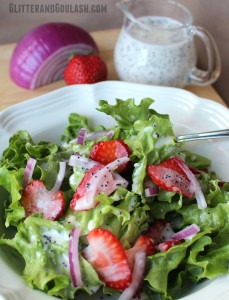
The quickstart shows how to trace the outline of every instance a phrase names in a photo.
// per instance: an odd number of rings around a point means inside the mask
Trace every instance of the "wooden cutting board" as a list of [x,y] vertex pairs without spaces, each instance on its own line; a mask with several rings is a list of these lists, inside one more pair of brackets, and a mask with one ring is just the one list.
[[[42,87],[32,91],[21,88],[14,84],[10,79],[8,69],[9,71],[9,63],[15,44],[0,45],[0,110],[2,110],[9,106],[35,97],[65,86],[65,84],[63,80]],[[104,59],[107,64],[108,68],[108,80],[118,80],[117,74],[116,74],[113,62],[113,53],[116,41],[119,35],[120,29],[111,29],[113,30],[108,30],[93,32],[91,34],[95,40],[99,48],[101,57]],[[212,86],[201,87],[195,86],[190,86],[186,88],[186,89],[201,97],[210,99],[220,103],[226,106],[225,102],[222,99],[217,93]]]

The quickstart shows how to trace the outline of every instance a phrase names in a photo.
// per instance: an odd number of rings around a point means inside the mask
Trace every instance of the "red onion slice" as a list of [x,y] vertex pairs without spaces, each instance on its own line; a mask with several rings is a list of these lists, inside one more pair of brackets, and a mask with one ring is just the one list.
[[204,195],[198,182],[195,176],[191,171],[189,168],[183,161],[177,160],[177,163],[179,166],[183,171],[187,177],[190,181],[193,186],[195,195],[197,202],[197,204],[199,209],[203,209],[207,207],[207,204]]
[[84,143],[86,135],[86,129],[85,128],[81,128],[78,135],[77,140],[77,144],[82,145],[84,145]]
[[135,295],[141,286],[142,282],[143,282],[145,269],[146,263],[146,253],[142,251],[135,253],[135,263],[133,272],[132,281],[129,287],[123,291],[123,292],[118,299],[119,300],[131,300]]
[[99,131],[93,132],[86,134],[85,140],[89,140],[91,141],[96,140],[105,136],[109,137],[107,138],[112,138],[114,134],[114,130],[111,130],[107,131]]
[[146,188],[145,191],[145,195],[146,197],[150,197],[158,195],[159,191],[159,188],[157,187],[148,187],[150,188]]
[[83,285],[82,279],[81,277],[81,273],[79,259],[79,245],[80,229],[75,227],[76,228],[73,228],[70,234],[69,247],[69,255],[70,273],[71,277],[74,287],[79,287]]
[[56,181],[53,188],[50,190],[53,192],[57,192],[60,188],[64,178],[65,174],[66,167],[66,163],[64,162],[60,162],[59,165],[59,171],[57,175]]
[[184,239],[189,238],[192,236],[196,235],[200,230],[199,226],[195,224],[193,224],[189,226],[178,232],[173,234],[171,237],[172,239],[176,240],[180,240]]
[[88,170],[90,169],[96,165],[100,164],[99,163],[89,158],[84,157],[79,154],[74,154],[76,155],[71,155],[69,161],[69,165],[72,166],[77,166],[83,169],[84,170]]
[[12,55],[10,63],[10,76],[13,81],[20,86],[29,89],[33,89],[35,88],[63,78],[64,70],[70,57],[73,53],[82,54],[87,54],[92,51],[98,53],[98,49],[93,39],[87,31],[75,25],[66,23],[49,23],[38,26],[26,34],[17,45]]
[[23,187],[27,187],[25,186],[31,181],[32,175],[33,174],[36,163],[37,162],[36,159],[33,158],[29,158],[27,162],[27,163],[24,174],[23,181]]

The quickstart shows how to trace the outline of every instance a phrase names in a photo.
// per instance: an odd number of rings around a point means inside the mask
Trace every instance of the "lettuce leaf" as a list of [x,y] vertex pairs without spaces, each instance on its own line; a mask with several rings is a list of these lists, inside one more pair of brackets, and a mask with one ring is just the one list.
[[[51,189],[55,183],[59,168],[59,162],[70,156],[70,152],[61,151],[57,145],[49,142],[43,141],[35,144],[28,132],[24,130],[16,133],[10,138],[8,147],[4,150],[2,158],[0,162],[0,186],[4,188],[9,194],[0,200],[2,202],[5,209],[6,218],[5,226],[7,227],[10,225],[17,226],[25,216],[24,208],[20,204],[23,180],[26,165],[29,158],[32,157],[36,159],[36,165],[34,170],[32,179],[39,179],[43,181],[48,189]],[[70,190],[70,186],[68,180],[70,169],[68,165],[65,175],[65,178],[61,187],[63,192],[66,192]]]
[[152,112],[152,110],[148,107],[155,101],[150,98],[146,98],[142,99],[140,104],[138,105],[135,104],[135,100],[132,98],[126,100],[116,99],[116,104],[114,105],[109,104],[106,100],[100,100],[98,110],[112,116],[116,121],[120,127],[129,130],[132,128],[134,122],[138,120],[148,120]]
[[[187,268],[189,253],[194,250],[191,249],[196,249],[196,243],[201,244],[200,250],[197,245],[198,250],[196,255],[206,247],[209,243],[205,243],[206,234],[210,234],[210,231],[204,231],[194,236],[191,240],[187,240],[183,243],[179,245],[175,246],[171,248],[166,252],[161,252],[149,257],[148,258],[148,270],[145,277],[145,281],[147,281],[149,285],[148,289],[153,293],[155,298],[151,299],[157,299],[156,296],[160,299],[173,299],[174,294],[179,292],[176,290],[182,290],[183,284],[186,284],[186,277],[190,278],[190,274],[185,271]],[[192,286],[190,281],[189,288]]]
[[1,238],[0,243],[3,246],[8,246],[14,248],[20,253],[24,260],[25,264],[23,275],[24,280],[33,288],[39,289],[44,291],[51,295],[61,297],[64,299],[74,299],[74,295],[77,290],[80,289],[92,294],[92,290],[97,291],[102,284],[92,266],[84,260],[84,258],[80,256],[80,265],[82,273],[82,279],[85,285],[80,288],[74,288],[72,284],[70,274],[68,254],[69,236],[72,226],[64,226],[57,222],[46,220],[37,215],[34,215],[29,217],[22,223],[18,227],[18,231],[13,239],[7,239]]
[[80,129],[85,128],[88,130],[90,130],[88,125],[88,121],[86,117],[78,114],[76,113],[72,113],[69,115],[68,122],[69,123],[68,125],[65,129],[65,130],[62,136],[61,135],[61,140],[62,144],[68,143],[73,139],[74,139],[78,136]]
[[133,193],[120,187],[114,194],[109,197],[103,193],[96,198],[100,203],[92,210],[75,212],[69,209],[65,217],[65,222],[74,224],[76,226],[80,227],[82,235],[87,235],[93,228],[106,228],[115,234],[121,241],[124,247],[129,248],[144,229],[148,226],[147,221],[149,217],[149,207],[145,204],[141,204],[139,197]]

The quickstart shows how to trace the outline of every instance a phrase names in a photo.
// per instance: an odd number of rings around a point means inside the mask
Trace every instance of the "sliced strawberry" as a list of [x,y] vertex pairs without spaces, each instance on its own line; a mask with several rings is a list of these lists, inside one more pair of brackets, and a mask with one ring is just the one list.
[[133,247],[125,251],[127,256],[129,265],[131,269],[132,270],[133,270],[135,262],[135,254],[141,251],[145,252],[147,256],[149,256],[153,255],[156,251],[156,249],[153,241],[145,235],[140,235],[136,241]]
[[219,180],[218,185],[219,187],[223,187],[225,185],[223,184],[228,184],[228,182],[220,181]]
[[[99,165],[96,165],[87,171],[84,176],[76,190],[70,203],[70,206],[72,210],[78,211],[78,208],[76,210],[76,206],[78,207],[80,201],[82,202],[86,202],[86,195],[87,195],[89,191],[89,187],[91,186],[92,182],[96,175],[98,171],[102,169],[105,166],[101,164],[97,164]],[[99,203],[95,202],[91,203],[88,203],[88,207],[82,203],[82,210],[87,210],[92,208],[92,206],[95,206]],[[98,193],[99,192],[95,193],[98,194]],[[94,201],[96,200],[94,199],[93,199]],[[82,200],[84,199],[85,201]]]
[[165,190],[173,192],[180,193],[189,198],[192,199],[194,195],[194,190],[193,186],[190,181],[187,177],[186,175],[179,165],[180,164],[186,164],[178,157],[174,157],[157,165],[150,165],[148,168],[148,173],[152,180],[160,187]]
[[171,240],[161,243],[157,246],[157,250],[161,252],[165,252],[169,250],[170,248],[174,246],[182,243],[182,240]]
[[100,229],[96,228],[90,232],[87,236],[89,246],[84,249],[82,253],[85,258],[95,269],[100,277],[108,287],[119,290],[123,290],[127,288],[130,284],[132,279],[132,275],[123,246],[115,235],[109,231],[105,229]]
[[70,203],[70,207],[75,211],[89,210],[95,207],[98,203],[96,196],[103,192],[107,195],[109,195],[113,192],[119,187],[122,187],[126,188],[128,184],[127,180],[126,180],[117,173],[113,172],[112,170],[121,165],[125,162],[129,160],[126,156],[122,158],[118,159],[111,163],[105,166],[101,164],[99,164],[93,167],[87,172],[82,180],[79,185]]
[[[118,158],[125,157],[125,156],[129,157],[131,152],[128,146],[128,145],[125,144],[123,140],[112,140],[108,141],[102,141],[94,145],[94,146],[91,151],[90,156],[92,159],[105,165],[117,159]],[[118,167],[117,171],[121,172],[125,169],[127,164],[126,163]]]
[[154,241],[155,245],[157,245],[162,242],[169,240],[174,232],[172,229],[171,225],[166,220],[162,219],[158,219],[151,225],[149,227],[146,233],[146,236]]
[[50,220],[57,220],[61,215],[64,209],[64,196],[62,191],[54,192],[47,190],[42,180],[33,180],[25,187],[22,193],[22,206],[24,207],[27,217],[34,213],[43,213],[44,218]]
[[74,197],[76,200],[84,196],[87,192],[89,188],[93,178],[97,175],[95,174],[105,166],[101,164],[98,164],[93,167],[86,172],[85,175],[77,188],[75,193],[74,196]]

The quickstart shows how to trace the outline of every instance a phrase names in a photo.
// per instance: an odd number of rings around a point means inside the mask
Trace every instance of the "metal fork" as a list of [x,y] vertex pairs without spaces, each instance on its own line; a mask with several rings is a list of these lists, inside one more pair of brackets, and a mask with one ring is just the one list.
[[228,138],[229,138],[229,129],[224,129],[226,130],[220,130],[207,132],[195,133],[183,135],[179,135],[176,137],[177,141],[177,142],[181,142],[185,141],[186,142],[198,140],[211,139]]

